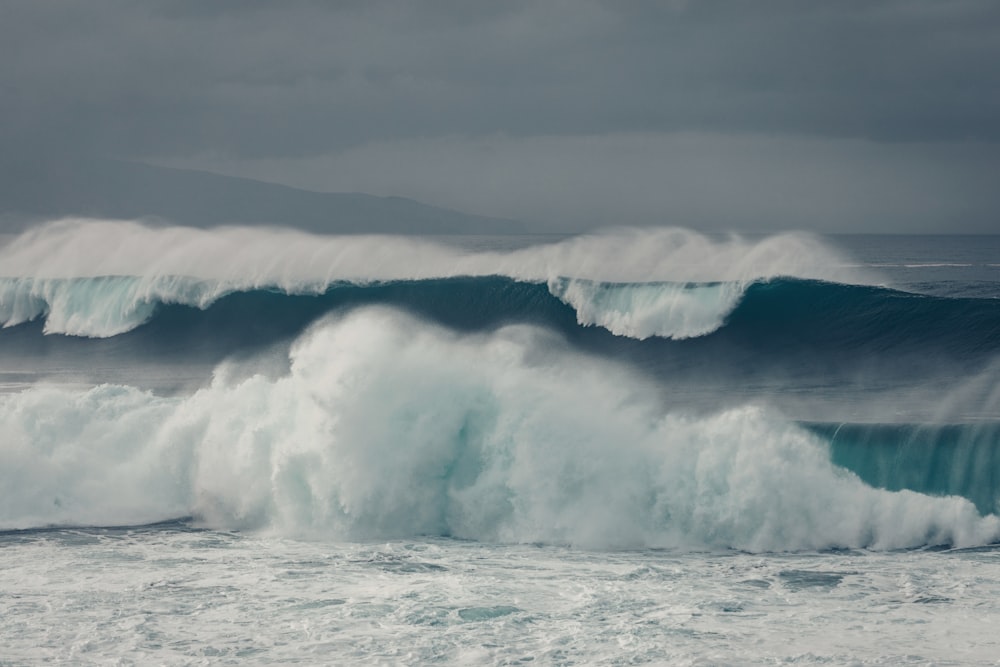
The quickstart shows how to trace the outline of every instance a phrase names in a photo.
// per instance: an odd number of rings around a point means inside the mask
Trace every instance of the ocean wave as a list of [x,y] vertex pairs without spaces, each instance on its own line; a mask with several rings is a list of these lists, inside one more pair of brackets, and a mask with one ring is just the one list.
[[664,411],[652,386],[615,364],[573,352],[549,330],[527,326],[505,327],[490,333],[458,334],[389,308],[363,308],[316,323],[292,347],[289,372],[270,376],[253,372],[260,364],[220,366],[212,384],[188,396],[163,397],[126,386],[103,385],[85,390],[39,386],[0,397],[0,419],[7,430],[0,446],[0,529],[61,525],[137,524],[191,514],[208,526],[354,539],[438,535],[485,541],[558,543],[600,548],[659,546],[719,547],[763,551],[861,547],[888,549],[941,544],[970,547],[999,539],[1000,519],[981,515],[969,499],[876,489],[831,461],[824,438],[762,407],[740,407],[709,414]]
[[829,443],[832,461],[851,470],[870,485],[892,490],[908,489],[935,495],[958,495],[972,500],[981,513],[996,513],[1000,507],[1000,423],[992,421],[962,423],[889,424],[883,423],[843,423],[808,424],[808,428],[822,437]]
[[148,280],[130,276],[103,276],[86,278],[0,278],[0,324],[6,328],[41,318],[45,320],[44,333],[102,338],[114,336],[130,331],[150,320],[160,305],[179,304],[204,309],[234,289],[226,284],[172,276],[161,276]]
[[653,336],[675,339],[691,338],[706,335],[720,328],[744,295],[747,285],[737,282],[709,283],[648,283],[636,284],[604,283],[574,279],[560,279],[549,282],[549,289],[552,294],[573,307],[579,324],[601,326],[616,335],[642,340]]
[[[205,280],[161,277],[156,280],[116,277],[61,279],[0,279],[0,320],[8,327],[43,318],[43,332],[103,338],[134,332],[129,338],[143,339],[151,355],[159,346],[159,338],[185,339],[193,346],[243,344],[257,335],[263,345],[296,334],[323,314],[366,305],[391,305],[459,330],[486,330],[511,323],[531,323],[555,330],[575,341],[587,337],[587,330],[598,329],[587,340],[613,354],[638,355],[648,364],[678,354],[667,343],[689,346],[685,353],[708,363],[723,352],[735,362],[749,354],[769,364],[781,361],[850,364],[876,359],[932,355],[944,362],[957,359],[981,360],[1000,351],[1000,303],[995,299],[933,297],[876,287],[787,278],[744,283],[606,283],[560,278],[542,284],[486,275],[478,277],[313,285],[306,294],[290,294],[275,288],[241,291],[234,285]],[[628,348],[627,341],[646,342],[643,352]],[[601,330],[621,342],[600,337]],[[702,342],[691,349],[691,338]]]
[[227,293],[274,289],[290,295],[320,294],[342,284],[364,285],[461,277],[505,277],[519,282],[547,284],[551,292],[576,309],[580,324],[599,324],[618,334],[633,337],[687,338],[715,331],[738,301],[747,285],[778,276],[858,282],[869,280],[860,270],[847,268],[836,252],[812,236],[788,233],[751,241],[735,236],[715,239],[682,229],[628,230],[568,238],[559,242],[503,252],[472,252],[441,243],[397,237],[325,237],[284,230],[233,228],[202,230],[186,228],[155,228],[129,222],[68,220],[38,227],[0,248],[0,321],[5,327],[44,317],[46,332],[93,337],[115,336],[148,322],[159,304],[181,304],[205,309]]
[[[173,276],[159,276],[154,279],[120,276],[103,276],[90,278],[0,278],[0,325],[8,327],[43,318],[45,333],[100,338],[116,336],[134,329],[151,320],[161,305],[183,305],[205,310],[229,294],[250,291],[231,284]],[[574,308],[579,324],[600,326],[615,334],[641,340],[652,336],[680,339],[704,335],[718,329],[743,296],[746,286],[739,283],[694,284],[686,283],[651,283],[631,284],[605,283],[565,278],[548,281],[548,293]],[[341,283],[334,285],[297,285],[292,292],[278,291],[292,296],[329,294],[350,287],[371,289],[371,299],[377,299],[388,289],[409,283],[419,290],[419,283],[441,285],[442,280],[380,282],[363,284]],[[484,289],[484,300],[492,296],[490,276],[479,281]],[[538,295],[529,282],[521,291],[526,297]]]

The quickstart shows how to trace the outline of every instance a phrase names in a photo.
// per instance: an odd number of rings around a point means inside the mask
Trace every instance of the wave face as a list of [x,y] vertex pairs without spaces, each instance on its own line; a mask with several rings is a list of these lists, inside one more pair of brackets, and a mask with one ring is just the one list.
[[[7,328],[42,318],[45,332],[99,338],[115,336],[135,329],[153,318],[159,306],[176,304],[206,309],[230,293],[263,290],[183,277],[167,276],[149,280],[128,276],[102,276],[90,278],[38,279],[0,278],[0,322]],[[574,309],[578,324],[600,326],[615,334],[642,340],[653,336],[678,339],[702,336],[719,328],[744,295],[746,286],[739,283],[694,284],[690,283],[606,283],[575,279],[555,279],[548,283],[548,293]],[[268,285],[268,290],[295,296],[319,292],[336,300],[334,292],[351,287],[365,287],[371,290],[370,301],[377,301],[393,290],[429,291],[445,283],[455,286],[456,291],[469,282],[456,279],[427,279],[420,281],[399,281],[296,286],[290,293]],[[485,302],[496,292],[497,280],[485,277],[476,281]],[[530,282],[513,289],[526,301],[542,298]],[[530,303],[512,304],[515,311],[530,309]]]
[[[175,338],[190,330],[216,339],[220,345],[236,345],[256,332],[264,343],[295,333],[326,312],[365,305],[392,305],[461,330],[480,330],[514,322],[539,324],[605,351],[611,346],[651,364],[694,354],[691,362],[724,353],[731,360],[742,351],[769,363],[801,357],[847,363],[927,353],[978,362],[1000,351],[1000,303],[995,299],[946,298],[904,293],[884,288],[781,278],[743,285],[735,283],[655,283],[627,284],[558,279],[545,285],[498,277],[476,277],[333,284],[311,294],[289,294],[276,288],[241,291],[220,284],[176,278],[152,283],[122,276],[55,280],[0,279],[0,314],[8,328],[42,318],[45,333],[106,337],[118,336],[146,325],[133,336],[154,351],[162,337]],[[696,344],[669,344],[691,338],[703,339]]]
[[829,442],[833,462],[853,471],[868,484],[889,490],[911,489],[925,494],[959,496],[971,499],[983,514],[996,513],[1000,508],[1000,452],[997,447],[1000,442],[1000,422],[961,424],[810,424],[808,428]]
[[739,408],[703,416],[663,413],[651,386],[616,365],[572,352],[544,329],[516,325],[488,334],[456,334],[392,310],[366,308],[316,324],[292,346],[289,374],[272,378],[220,366],[213,383],[190,396],[162,397],[119,385],[79,390],[43,387],[0,397],[0,418],[6,427],[0,525],[6,529],[51,524],[140,523],[193,514],[209,526],[357,539],[405,535],[444,535],[473,540],[562,543],[600,548],[689,545],[738,548],[752,551],[844,547],[902,548],[932,544],[975,545],[1000,538],[1000,519],[981,516],[969,500],[876,489],[830,461],[821,438],[763,408]]
[[[1000,495],[1000,302],[981,283],[999,284],[984,269],[927,294],[895,289],[818,238],[796,234],[754,239],[712,238],[682,230],[621,231],[544,243],[486,239],[476,248],[394,237],[319,237],[273,230],[155,228],[124,222],[64,221],[29,232],[0,249],[0,530],[45,526],[138,524],[191,516],[211,527],[352,540],[433,535],[485,541],[559,543],[599,548],[644,547],[735,548],[749,551],[980,545],[1000,539],[997,502]],[[912,286],[926,275],[906,268]]]

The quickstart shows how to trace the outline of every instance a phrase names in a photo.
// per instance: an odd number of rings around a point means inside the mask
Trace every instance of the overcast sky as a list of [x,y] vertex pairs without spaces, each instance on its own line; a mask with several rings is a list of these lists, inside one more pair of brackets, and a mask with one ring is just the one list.
[[246,176],[312,189],[405,196],[474,213],[530,220],[555,231],[623,224],[666,224],[708,229],[817,229],[825,231],[1000,232],[1000,3],[995,0],[587,2],[412,2],[1,0],[0,5],[0,151],[15,159],[83,153]]

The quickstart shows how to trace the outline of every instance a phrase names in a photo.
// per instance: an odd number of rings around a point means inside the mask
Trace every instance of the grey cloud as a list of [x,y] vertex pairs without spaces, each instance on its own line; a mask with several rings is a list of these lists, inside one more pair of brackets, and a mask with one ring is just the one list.
[[[620,3],[609,0],[517,0],[503,3],[362,1],[110,0],[13,0],[0,4],[0,150],[7,162],[81,153],[206,168],[298,185],[404,195],[483,213],[552,221],[562,225],[662,221],[693,225],[735,220],[743,224],[857,228],[863,220],[885,220],[885,228],[983,229],[996,224],[1000,207],[991,192],[1000,140],[1000,4],[990,0],[897,0],[832,2],[707,0]],[[796,184],[784,201],[769,196],[781,180]],[[683,148],[702,169],[682,168],[675,155]],[[822,207],[844,208],[847,214],[816,215]]]
[[5,141],[134,157],[181,155],[208,150],[246,157],[313,156],[373,141],[454,134],[556,135],[686,131],[790,133],[896,141],[1000,141],[1000,5],[991,1],[802,3],[785,1],[660,3],[540,2],[501,3],[137,2],[99,0],[92,2],[9,2],[0,11],[0,80],[5,100],[0,112]]

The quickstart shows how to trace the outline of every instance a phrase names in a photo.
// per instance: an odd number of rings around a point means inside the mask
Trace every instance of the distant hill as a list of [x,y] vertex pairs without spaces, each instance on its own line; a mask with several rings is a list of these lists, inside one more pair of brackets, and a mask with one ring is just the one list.
[[500,234],[524,232],[522,222],[466,214],[397,197],[381,197],[356,193],[321,193],[253,180],[191,170],[176,169],[108,159],[79,158],[18,163],[0,160],[0,232],[15,232],[37,220],[68,216],[132,219],[153,218],[184,225],[209,226],[228,224],[287,226],[320,233],[467,234]]

